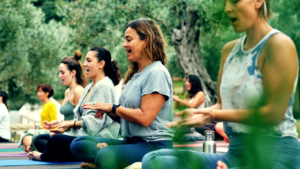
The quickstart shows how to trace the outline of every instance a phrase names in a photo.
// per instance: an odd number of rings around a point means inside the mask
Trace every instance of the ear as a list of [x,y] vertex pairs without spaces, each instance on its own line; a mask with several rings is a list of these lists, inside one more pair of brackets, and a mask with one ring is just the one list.
[[98,67],[99,69],[103,69],[105,65],[105,61],[103,60],[99,62],[98,63]]
[[143,48],[144,47],[145,49],[148,44],[148,40],[149,40],[147,36],[146,36],[144,40]]
[[49,97],[49,92],[46,92],[47,99],[48,97],[49,99],[48,95]]
[[71,73],[71,74],[73,78],[76,74],[76,70],[72,70]]
[[265,0],[255,0],[255,9],[258,10],[261,8]]

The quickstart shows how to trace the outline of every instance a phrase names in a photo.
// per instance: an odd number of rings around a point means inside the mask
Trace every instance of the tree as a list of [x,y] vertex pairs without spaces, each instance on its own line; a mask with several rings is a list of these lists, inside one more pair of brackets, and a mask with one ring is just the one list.
[[55,86],[58,72],[57,68],[62,57],[67,56],[73,49],[71,42],[70,35],[72,34],[73,30],[54,21],[51,21],[47,24],[44,23],[44,16],[43,12],[32,5],[30,0],[25,0],[21,1],[15,0],[9,0],[5,1],[0,1],[0,83],[0,88],[8,92],[9,96],[9,100],[13,109],[17,109],[25,102],[37,102],[36,91],[36,86],[43,83],[48,83]]
[[143,17],[154,19],[161,27],[168,42],[174,46],[178,59],[180,65],[185,75],[192,74],[198,75],[204,84],[213,101],[215,101],[217,96],[216,89],[216,85],[211,79],[205,68],[199,45],[201,33],[210,30],[213,25],[221,20],[222,16],[222,10],[223,3],[216,3],[217,0],[198,1],[186,0],[181,1],[173,0],[160,0],[156,1],[140,0],[131,1],[113,0],[104,0],[92,1],[87,0],[71,3],[60,8],[60,16],[64,18],[65,23],[76,29],[76,36],[72,39],[83,48],[87,48],[97,44],[111,48],[120,41],[120,37],[124,31],[126,24],[131,20]]

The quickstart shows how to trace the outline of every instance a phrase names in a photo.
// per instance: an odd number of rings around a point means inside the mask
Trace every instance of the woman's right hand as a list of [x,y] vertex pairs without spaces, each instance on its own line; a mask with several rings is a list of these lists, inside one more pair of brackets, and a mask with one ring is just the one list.
[[43,121],[44,125],[43,128],[46,129],[53,129],[57,127],[59,127],[57,126],[61,123],[57,120],[55,120],[50,122],[46,121]]

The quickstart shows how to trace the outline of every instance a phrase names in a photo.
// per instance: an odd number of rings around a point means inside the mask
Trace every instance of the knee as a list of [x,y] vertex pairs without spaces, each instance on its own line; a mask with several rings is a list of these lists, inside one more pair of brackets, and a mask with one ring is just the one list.
[[[108,146],[107,147],[101,148],[97,154],[96,158],[95,159],[95,163],[98,169],[99,168],[119,168],[121,167],[117,167],[124,161],[119,161],[125,159],[120,159],[118,160],[116,156],[116,152]],[[117,163],[115,162],[118,161]]]
[[72,142],[70,146],[70,149],[73,155],[79,154],[83,151],[81,150],[84,149],[84,148],[85,147],[80,145],[80,141],[82,141],[81,137],[77,138],[75,138]]
[[153,166],[155,162],[153,161],[163,155],[159,152],[163,150],[155,150],[157,151],[153,151],[148,153],[143,157],[142,162],[142,169],[147,169],[160,168],[157,166]]

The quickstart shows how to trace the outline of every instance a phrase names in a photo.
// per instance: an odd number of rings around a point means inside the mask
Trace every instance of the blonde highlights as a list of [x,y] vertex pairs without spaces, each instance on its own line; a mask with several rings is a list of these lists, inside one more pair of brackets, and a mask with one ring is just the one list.
[[[137,19],[137,20],[130,21],[126,27],[126,30],[129,26],[133,29],[135,29],[141,40],[142,40],[146,39],[147,46],[144,50],[144,54],[153,62],[156,61],[160,61],[164,66],[167,62],[167,58],[165,52],[165,43],[164,38],[162,32],[160,28],[153,20],[149,19]],[[130,65],[128,70],[125,75],[124,82],[125,85],[139,69],[137,63],[133,62],[130,62]]]
[[267,20],[271,19],[273,16],[273,12],[271,8],[271,4],[270,0],[264,0],[264,1],[260,9],[259,10],[259,14],[260,18]]

